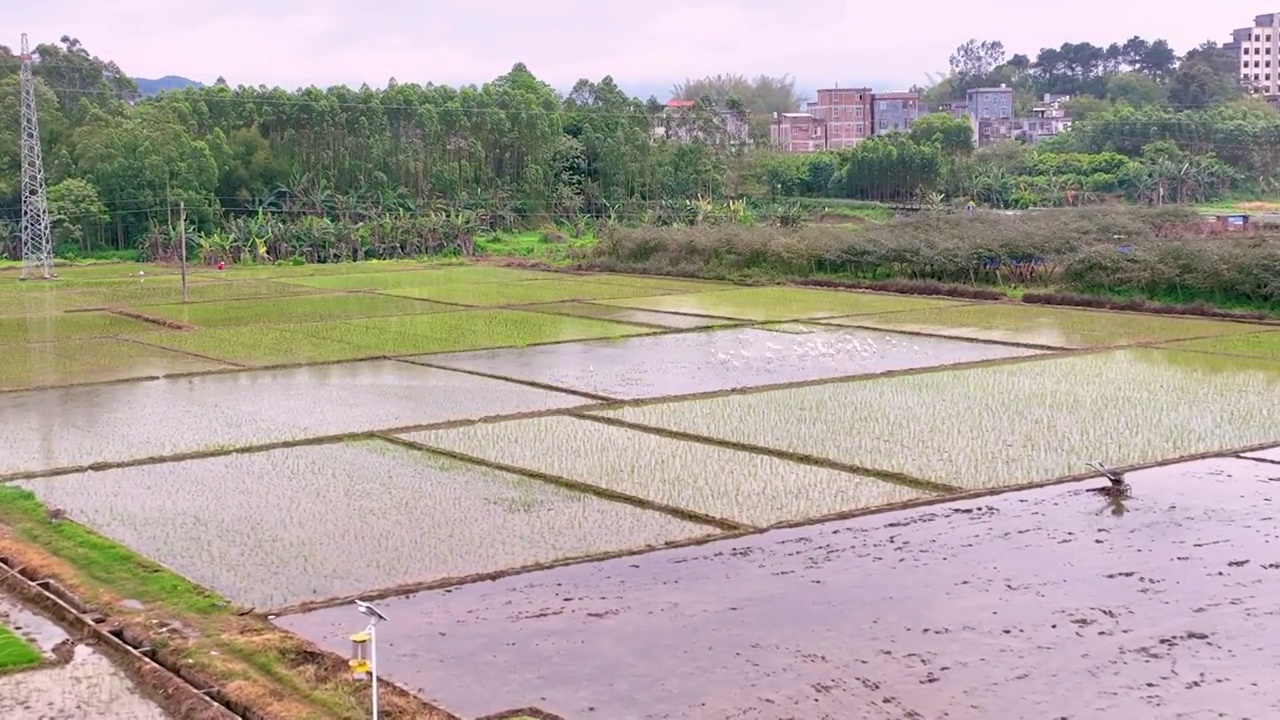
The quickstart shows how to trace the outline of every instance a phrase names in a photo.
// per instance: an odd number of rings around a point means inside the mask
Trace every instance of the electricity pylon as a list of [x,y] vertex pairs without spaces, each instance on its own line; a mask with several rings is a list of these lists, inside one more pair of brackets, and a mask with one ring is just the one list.
[[35,79],[33,73],[33,60],[29,47],[27,34],[23,33],[21,40],[21,122],[22,214],[21,229],[23,264],[20,278],[24,280],[34,276],[52,278],[52,247],[42,155],[37,113]]

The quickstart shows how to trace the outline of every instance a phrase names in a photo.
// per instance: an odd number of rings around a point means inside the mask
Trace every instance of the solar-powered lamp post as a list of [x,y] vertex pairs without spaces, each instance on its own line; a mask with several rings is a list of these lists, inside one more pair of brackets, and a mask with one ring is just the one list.
[[349,662],[355,679],[362,680],[366,677],[371,678],[372,718],[378,720],[378,692],[376,654],[376,626],[388,618],[371,604],[360,600],[354,600],[358,611],[370,620],[364,631],[351,635],[352,647],[352,656]]

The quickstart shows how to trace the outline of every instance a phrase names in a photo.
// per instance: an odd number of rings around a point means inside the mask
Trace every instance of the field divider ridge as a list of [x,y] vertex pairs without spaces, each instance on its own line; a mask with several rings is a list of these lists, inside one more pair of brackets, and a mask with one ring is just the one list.
[[724,540],[730,540],[757,534],[765,529],[755,529],[714,533],[653,545],[565,558],[463,576],[441,578],[429,581],[414,582],[337,597],[307,601],[260,612],[269,619],[305,613],[352,604],[356,599],[372,602],[484,582],[489,582],[564,567],[589,564],[638,556],[668,550],[700,546]]
[[1280,466],[1280,459],[1276,459],[1259,457],[1246,455],[1245,453],[1256,452],[1273,449],[1280,449],[1280,445],[1272,447],[1257,448],[1243,451],[1233,456],[1243,460]]
[[687,522],[708,526],[720,531],[734,532],[749,531],[759,529],[755,526],[690,510],[558,475],[490,460],[482,457],[425,444],[401,436],[379,433],[376,437],[387,442],[409,449],[438,455],[469,464],[477,465],[543,482],[581,493],[592,495],[602,499],[631,505],[641,509],[659,512]]
[[572,410],[568,413],[580,419],[675,440],[705,444],[731,450],[780,459],[829,470],[854,474],[929,493],[945,495],[953,495],[965,491],[961,487],[918,478],[903,473],[840,462],[826,458],[759,445],[728,440],[624,421],[614,418],[590,414],[591,410]]

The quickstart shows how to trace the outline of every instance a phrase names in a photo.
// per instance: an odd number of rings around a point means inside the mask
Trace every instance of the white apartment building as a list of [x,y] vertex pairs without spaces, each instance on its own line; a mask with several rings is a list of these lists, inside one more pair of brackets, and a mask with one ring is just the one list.
[[1233,41],[1226,46],[1235,50],[1238,58],[1241,83],[1256,93],[1269,96],[1280,95],[1280,12],[1256,16],[1253,27],[1237,29],[1233,33]]

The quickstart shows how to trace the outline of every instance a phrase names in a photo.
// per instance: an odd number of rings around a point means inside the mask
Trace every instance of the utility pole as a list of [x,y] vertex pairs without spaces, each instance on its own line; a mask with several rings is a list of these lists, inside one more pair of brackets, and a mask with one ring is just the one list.
[[22,174],[21,184],[22,202],[21,234],[23,251],[23,265],[20,278],[24,280],[37,275],[47,280],[52,277],[52,247],[42,155],[37,113],[33,60],[26,33],[21,36],[21,66],[20,75],[21,97],[21,133],[20,138]]
[[181,251],[181,277],[182,301],[185,305],[188,301],[187,268],[187,248],[185,219],[186,221],[185,202],[180,200],[180,217],[179,221],[180,225],[179,232]]

